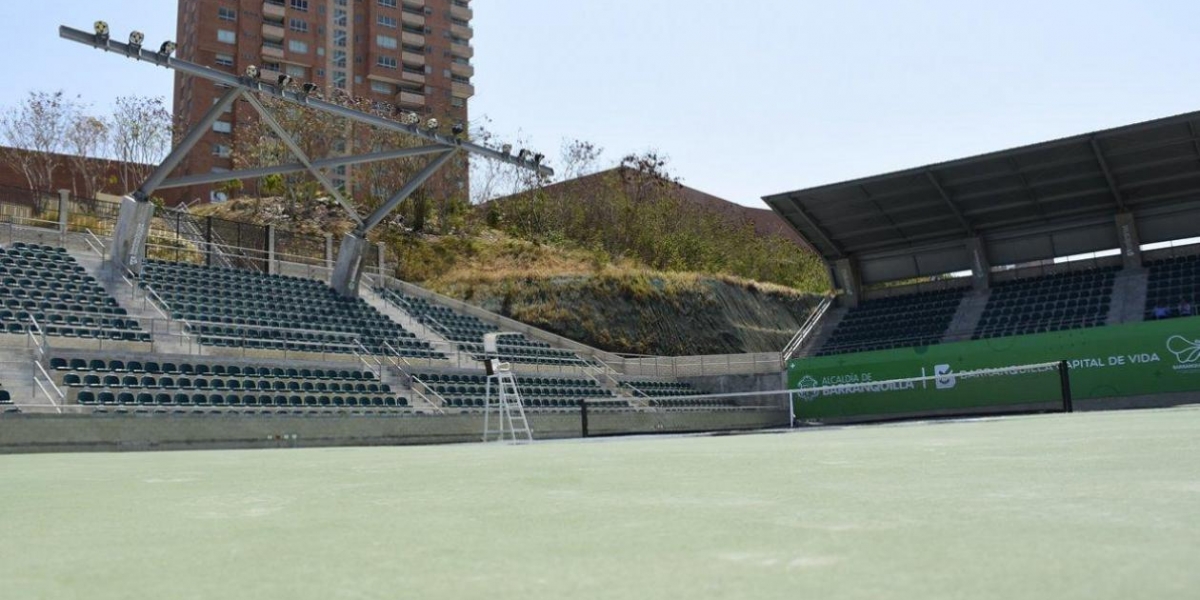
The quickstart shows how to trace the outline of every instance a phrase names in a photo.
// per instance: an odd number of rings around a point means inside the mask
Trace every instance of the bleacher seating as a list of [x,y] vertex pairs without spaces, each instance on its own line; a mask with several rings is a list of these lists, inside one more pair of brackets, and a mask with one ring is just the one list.
[[[463,350],[477,356],[483,354],[483,337],[486,333],[502,331],[473,316],[461,313],[444,306],[436,305],[420,298],[389,289],[378,289],[377,293],[444,337],[457,345]],[[580,358],[571,351],[555,348],[544,342],[529,339],[523,335],[505,335],[496,340],[500,359],[511,362],[568,366],[579,362]]]
[[357,340],[373,352],[378,352],[386,341],[404,356],[419,358],[445,358],[424,341],[378,312],[360,298],[346,299],[322,282],[304,278],[265,274],[252,271],[148,260],[142,271],[140,284],[153,290],[166,303],[172,319],[184,319],[202,344],[260,349],[351,353]]
[[283,409],[353,409],[392,410],[408,407],[407,399],[397,396],[389,386],[378,381],[372,373],[355,369],[315,368],[287,368],[263,365],[229,365],[192,362],[51,358],[51,370],[62,374],[62,382],[70,400],[73,396],[80,405],[148,408],[261,410],[274,412]]
[[655,408],[678,409],[702,409],[735,408],[739,407],[735,399],[721,398],[675,399],[666,398],[662,399],[656,398],[649,401],[650,406]]
[[984,339],[1100,326],[1106,322],[1110,306],[1115,275],[1120,269],[1119,265],[1001,282],[994,285],[983,314],[972,339]]
[[[518,390],[527,409],[578,409],[582,399],[599,399],[612,400],[616,397],[591,379],[529,376],[517,375]],[[484,408],[486,400],[486,377],[481,374],[459,374],[415,373],[413,377],[444,398],[450,408]],[[492,395],[497,393],[493,386]]]
[[837,326],[831,336],[816,355],[820,356],[937,344],[945,334],[964,295],[965,288],[950,289],[868,300],[849,310]]
[[635,396],[652,397],[665,397],[698,395],[700,392],[690,384],[682,382],[647,381],[622,381],[622,387],[631,389]]
[[45,335],[53,336],[149,342],[151,335],[141,330],[136,320],[129,318],[127,312],[62,248],[18,242],[7,248],[0,248],[0,316],[0,326],[6,334],[25,334],[35,320]]
[[[1158,260],[1148,263],[1149,269],[1145,307],[1145,319],[1173,318],[1184,316],[1193,316],[1197,314],[1196,302],[1200,297],[1200,254]],[[1160,313],[1156,315],[1154,309],[1159,309]]]

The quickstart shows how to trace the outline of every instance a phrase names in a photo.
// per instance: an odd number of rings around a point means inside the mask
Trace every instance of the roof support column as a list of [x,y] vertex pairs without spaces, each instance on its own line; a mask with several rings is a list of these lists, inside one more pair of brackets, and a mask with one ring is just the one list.
[[331,275],[330,284],[341,296],[351,298],[356,297],[362,273],[362,263],[365,252],[370,242],[366,238],[366,234],[355,233],[348,233],[343,239],[337,257],[334,269]]
[[987,290],[990,286],[990,281],[991,265],[987,255],[985,243],[981,237],[975,236],[966,240],[965,245],[971,261],[972,280],[974,289],[979,290]]
[[863,301],[861,279],[857,264],[850,258],[842,258],[833,262],[831,269],[835,289],[841,291],[841,301],[845,306],[853,308],[859,305]]
[[134,196],[128,195],[122,198],[112,240],[112,245],[108,261],[115,273],[123,274],[126,269],[140,275],[143,263],[152,220],[156,207],[152,202],[136,200]]
[[1135,217],[1131,212],[1122,212],[1117,214],[1115,219],[1123,262],[1125,268],[1139,268],[1143,267],[1142,255]]

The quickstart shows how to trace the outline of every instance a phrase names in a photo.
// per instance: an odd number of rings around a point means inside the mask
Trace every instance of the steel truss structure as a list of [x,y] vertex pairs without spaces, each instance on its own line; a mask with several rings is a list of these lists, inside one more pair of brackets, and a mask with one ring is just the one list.
[[[367,234],[460,152],[503,162],[547,176],[553,175],[553,170],[541,164],[540,155],[530,158],[526,151],[516,155],[470,142],[455,136],[446,136],[418,122],[404,123],[330,102],[303,88],[296,89],[283,78],[276,82],[265,82],[259,79],[256,66],[239,76],[172,57],[166,44],[158,51],[111,39],[105,25],[103,34],[60,26],[59,33],[62,38],[108,52],[213,82],[226,91],[201,119],[179,138],[179,142],[138,188],[125,197],[113,241],[111,261],[121,268],[140,272],[153,209],[149,200],[156,190],[215,183],[236,179],[255,179],[269,175],[302,172],[309,172],[358,225],[344,240],[331,283],[343,295],[356,296]],[[245,99],[295,158],[295,163],[168,178],[223,113],[238,99]],[[370,126],[420,139],[426,145],[315,159],[306,154],[261,101],[260,97],[268,97]],[[369,215],[360,216],[352,203],[323,171],[331,168],[426,155],[432,156],[426,166]]]

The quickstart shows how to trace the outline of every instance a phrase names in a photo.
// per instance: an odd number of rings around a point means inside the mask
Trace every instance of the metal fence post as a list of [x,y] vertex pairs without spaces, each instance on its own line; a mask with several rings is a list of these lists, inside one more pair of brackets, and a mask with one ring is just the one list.
[[68,232],[69,224],[69,216],[70,190],[64,189],[58,190],[59,198],[59,228],[60,238]]

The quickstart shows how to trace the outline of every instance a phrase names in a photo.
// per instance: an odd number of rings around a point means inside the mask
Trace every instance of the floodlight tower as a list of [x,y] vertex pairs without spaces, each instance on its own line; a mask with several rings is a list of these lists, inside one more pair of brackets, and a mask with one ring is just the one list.
[[[193,126],[139,187],[123,198],[108,261],[116,267],[140,273],[154,208],[149,199],[157,190],[308,171],[358,226],[344,238],[330,284],[345,297],[357,296],[367,235],[404,201],[460,152],[497,160],[550,177],[554,170],[541,164],[541,155],[512,156],[509,152],[486,147],[462,139],[466,127],[459,122],[452,127],[453,136],[441,136],[436,118],[422,123],[415,113],[402,114],[399,121],[341,106],[317,97],[318,85],[308,82],[297,88],[291,77],[281,76],[275,81],[263,82],[258,66],[248,66],[242,77],[172,57],[176,43],[165,41],[156,51],[141,48],[145,35],[134,31],[126,44],[112,39],[106,22],[97,20],[91,33],[61,25],[59,32],[64,39],[213,82],[225,91],[206,114]],[[223,112],[240,98],[246,100],[295,158],[294,163],[214,173],[206,173],[168,178]],[[323,158],[309,158],[261,100],[265,96],[385,130],[412,136],[427,143],[422,146]],[[426,155],[433,156],[429,163],[365,219],[324,172],[338,167]]]

